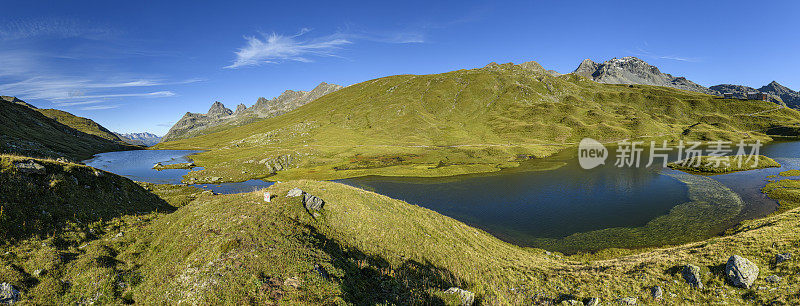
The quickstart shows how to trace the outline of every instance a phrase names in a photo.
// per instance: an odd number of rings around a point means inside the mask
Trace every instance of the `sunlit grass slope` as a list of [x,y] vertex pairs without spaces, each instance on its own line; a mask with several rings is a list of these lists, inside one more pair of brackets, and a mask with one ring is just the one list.
[[369,175],[394,175],[437,176],[494,171],[502,167],[516,166],[519,159],[545,156],[588,137],[608,142],[632,137],[649,136],[645,139],[718,139],[733,140],[745,138],[769,139],[757,131],[780,125],[792,125],[800,122],[800,113],[790,109],[776,109],[776,104],[760,101],[726,100],[698,93],[657,86],[600,84],[574,75],[553,76],[524,68],[520,65],[505,64],[431,75],[402,75],[380,78],[353,85],[325,96],[284,115],[212,134],[158,145],[162,149],[206,149],[210,151],[193,156],[194,161],[206,169],[189,175],[201,179],[217,175],[225,180],[239,180],[269,176],[273,169],[264,166],[280,156],[291,156],[291,163],[276,173],[274,179],[308,178],[327,179]]
[[719,157],[711,156],[697,156],[685,160],[669,163],[667,166],[673,169],[697,173],[719,174],[758,169],[781,167],[779,163],[768,157],[761,155],[747,156],[749,155],[736,155],[734,156]]

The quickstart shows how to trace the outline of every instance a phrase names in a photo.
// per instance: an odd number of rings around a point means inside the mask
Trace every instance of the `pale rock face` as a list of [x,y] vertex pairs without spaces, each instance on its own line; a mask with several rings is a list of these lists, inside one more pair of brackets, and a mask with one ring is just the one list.
[[754,263],[743,257],[737,255],[733,255],[729,259],[726,265],[725,272],[729,280],[734,286],[747,289],[750,288],[758,277],[759,273],[759,268]]
[[599,83],[614,84],[636,84],[662,86],[710,94],[713,92],[707,88],[690,81],[683,77],[673,77],[672,75],[663,73],[657,68],[636,57],[625,57],[621,58],[615,58],[598,64],[586,58],[573,73],[579,75],[589,78]]

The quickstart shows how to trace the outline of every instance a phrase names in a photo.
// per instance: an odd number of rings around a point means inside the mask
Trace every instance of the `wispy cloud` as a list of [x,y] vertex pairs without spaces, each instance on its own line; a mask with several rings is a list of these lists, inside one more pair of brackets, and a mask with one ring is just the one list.
[[6,20],[0,24],[0,40],[6,41],[11,40],[31,39],[37,37],[66,38],[74,38],[78,37],[92,39],[104,39],[113,34],[109,27],[88,25],[84,22],[70,19],[65,19],[51,18],[49,19],[14,19]]
[[290,36],[281,35],[274,33],[268,35],[262,34],[262,38],[251,36],[246,36],[247,45],[241,48],[236,53],[236,59],[232,64],[223,68],[237,68],[245,66],[255,66],[267,63],[274,63],[280,61],[289,61],[311,62],[311,57],[326,57],[335,56],[334,52],[344,45],[351,44],[352,42],[338,34],[306,40],[302,40],[299,38],[311,30],[306,29],[302,29],[298,34]]
[[88,111],[93,110],[103,110],[119,108],[121,106],[119,105],[94,105],[96,106],[91,106],[79,108],[82,110]]
[[642,48],[636,48],[636,51],[630,52],[641,57],[670,60],[680,61],[687,62],[700,62],[700,58],[690,57],[686,57],[674,55],[668,55],[656,54]]
[[426,40],[424,32],[420,30],[409,30],[389,32],[377,32],[353,31],[349,29],[341,30],[333,34],[320,37],[304,39],[311,30],[303,27],[296,35],[283,35],[275,33],[269,34],[263,34],[259,37],[253,36],[245,36],[247,44],[235,52],[236,58],[232,64],[224,67],[229,69],[287,61],[312,62],[314,57],[338,57],[337,52],[347,45],[353,44],[359,41],[367,41],[402,44],[415,43],[424,43]]

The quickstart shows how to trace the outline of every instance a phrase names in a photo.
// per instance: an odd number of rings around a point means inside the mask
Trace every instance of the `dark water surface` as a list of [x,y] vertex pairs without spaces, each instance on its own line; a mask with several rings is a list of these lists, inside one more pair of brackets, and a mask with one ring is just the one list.
[[[367,177],[340,180],[340,182],[406,201],[438,212],[482,229],[504,240],[523,246],[539,247],[567,252],[588,251],[609,247],[640,247],[679,243],[714,236],[743,220],[761,217],[777,210],[777,203],[759,192],[767,182],[767,177],[789,169],[800,169],[800,142],[776,142],[761,147],[761,154],[776,159],[783,167],[708,176],[692,175],[662,167],[657,158],[658,165],[647,168],[619,168],[614,166],[614,149],[609,147],[610,157],[606,164],[590,170],[584,170],[578,165],[576,149],[566,150],[546,159],[525,161],[520,169],[509,169],[488,175],[468,175],[444,178],[419,178]],[[676,220],[687,220],[695,212],[700,214],[696,228],[682,228],[693,232],[685,238],[677,237],[681,231],[668,226]],[[657,217],[669,215],[674,207],[688,203],[712,203],[720,208],[715,210],[692,211],[691,204],[685,211],[677,210],[664,221],[650,224]],[[563,163],[559,169],[548,171],[523,171],[524,168],[535,168],[543,163]],[[688,184],[707,187],[697,188],[690,199]],[[634,237],[633,242],[619,241],[619,237]],[[647,162],[647,149],[643,156],[643,163]],[[604,229],[616,228],[612,233]],[[678,158],[673,154],[671,162]]]

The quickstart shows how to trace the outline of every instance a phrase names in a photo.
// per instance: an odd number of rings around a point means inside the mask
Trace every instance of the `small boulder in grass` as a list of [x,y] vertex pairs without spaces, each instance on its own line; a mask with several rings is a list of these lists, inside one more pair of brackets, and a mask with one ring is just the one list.
[[6,283],[2,283],[0,286],[0,305],[10,305],[20,301],[21,298],[18,290],[17,290],[10,284]]
[[750,288],[758,277],[759,273],[759,268],[754,263],[743,257],[737,255],[733,255],[729,259],[726,265],[725,272],[728,279],[734,286],[747,289]]
[[289,191],[286,196],[287,197],[298,197],[303,195],[304,193],[305,192],[298,188],[294,188],[290,190]]
[[305,208],[309,211],[317,211],[323,208],[324,204],[325,204],[324,200],[323,200],[318,197],[311,195],[307,193],[303,193],[303,204]]

